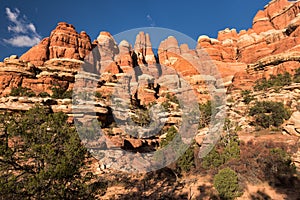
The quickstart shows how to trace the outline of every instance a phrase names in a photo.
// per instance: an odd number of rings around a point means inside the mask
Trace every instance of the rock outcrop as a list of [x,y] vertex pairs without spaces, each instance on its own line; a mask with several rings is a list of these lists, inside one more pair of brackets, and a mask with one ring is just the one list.
[[[266,59],[271,55],[275,57],[284,55],[279,62],[286,60],[282,63],[290,61],[290,55],[299,50],[300,40],[299,36],[300,14],[300,2],[296,1],[294,2],[286,0],[274,0],[264,7],[265,9],[258,12],[253,20],[253,27],[248,30],[242,30],[238,33],[235,29],[227,29],[219,31],[217,39],[210,38],[207,36],[200,36],[198,39],[198,48],[202,49],[207,52],[212,60],[214,61],[217,68],[222,77],[227,77],[234,76],[234,80],[239,82],[233,84],[237,87],[240,83],[239,76],[242,73],[248,74],[247,68],[251,68],[262,60]],[[167,55],[166,52],[173,53],[181,55],[180,49],[175,45],[178,43],[171,38],[161,43],[161,51],[159,51],[160,59],[163,63],[169,64],[176,63],[174,60],[179,60],[174,56],[168,56],[172,59],[166,59]],[[272,68],[271,72],[264,74],[280,73],[281,70],[291,71],[299,67],[298,61],[281,66],[280,65],[280,70],[274,70],[274,63],[276,60],[270,65],[264,65],[267,67],[262,70],[269,70],[270,66]],[[259,71],[256,73],[248,76],[252,81],[246,81],[250,84],[262,76]]]
[[259,11],[255,17],[253,21],[253,30],[258,33],[263,32],[274,29],[281,30],[285,28],[286,28],[290,21],[294,19],[296,17],[300,10],[299,6],[299,2],[294,2],[286,0],[273,0],[266,6],[264,11]]
[[[179,46],[175,37],[170,36],[160,44],[156,59],[152,49],[151,39],[148,33],[140,32],[136,37],[134,47],[125,40],[117,44],[109,32],[101,32],[96,41],[92,44],[89,37],[85,32],[77,33],[74,27],[66,23],[59,23],[55,30],[53,30],[49,38],[45,38],[37,45],[21,56],[21,60],[27,61],[36,66],[41,66],[48,60],[55,58],[65,58],[83,60],[86,55],[92,50],[92,46],[98,46],[100,62],[100,65],[94,69],[100,73],[105,72],[109,72],[113,74],[124,73],[128,73],[132,74],[132,81],[137,81],[137,70],[132,69],[143,66],[157,68],[156,63],[159,59],[159,64],[169,67],[175,70],[182,76],[189,79],[197,74],[218,76],[223,78],[225,83],[220,85],[227,87],[233,82],[233,88],[249,88],[259,78],[284,71],[292,72],[299,67],[299,61],[295,60],[293,55],[300,49],[299,24],[300,26],[300,1],[293,2],[286,0],[274,0],[265,6],[265,10],[258,11],[253,20],[253,27],[248,30],[243,30],[239,32],[235,29],[227,29],[219,31],[217,39],[210,38],[206,36],[199,36],[196,49],[191,49],[185,44]],[[242,81],[241,77],[248,77]],[[204,56],[205,51],[209,56]],[[267,62],[268,58],[272,60]]]
[[133,52],[131,44],[129,44],[129,42],[125,40],[122,40],[119,45],[118,47],[119,49],[119,54],[115,57],[115,61],[118,66],[120,66],[120,67],[124,73],[130,72],[132,69],[134,65],[132,56],[132,52]]
[[73,25],[68,24],[64,22],[60,22],[57,26],[51,33],[50,37],[44,39],[38,44],[32,48],[20,57],[21,60],[27,61],[37,66],[42,66],[44,62],[50,59],[57,58],[63,58],[76,59],[83,60],[92,48],[92,43],[91,45],[90,37],[83,30],[81,33],[77,33]]
[[298,111],[297,111],[293,113],[291,117],[286,123],[284,127],[284,131],[285,131],[289,134],[299,136],[300,138],[300,112]]
[[[89,67],[89,72],[101,74],[106,73],[111,75],[105,75],[104,81],[116,79],[112,77],[123,72],[131,77],[130,94],[133,98],[135,96],[146,105],[169,89],[151,80],[166,75],[176,76],[186,80],[193,88],[199,99],[208,99],[211,92],[207,88],[219,88],[244,89],[251,88],[257,79],[286,71],[293,73],[299,66],[300,57],[298,51],[300,47],[299,27],[300,23],[300,3],[283,0],[274,0],[267,5],[263,11],[259,11],[253,20],[253,27],[248,30],[243,30],[239,32],[235,29],[227,29],[219,31],[217,39],[202,36],[198,37],[198,46],[194,49],[190,49],[186,43],[179,46],[176,37],[170,36],[159,44],[157,59],[152,50],[151,38],[148,33],[141,32],[137,35],[134,47],[125,40],[117,44],[110,32],[101,32],[97,39],[92,45],[89,37],[85,32],[77,33],[72,25],[62,22],[52,31],[50,36],[44,39],[14,62],[19,62],[19,66],[29,65],[36,66],[36,70],[27,71],[26,68],[14,67],[6,61],[2,64],[3,84],[1,94],[5,95],[9,93],[11,87],[20,86],[30,87],[35,92],[39,93],[43,91],[50,92],[51,84],[60,84],[69,89],[73,87],[74,76],[82,63],[83,59],[92,63]],[[102,91],[111,91],[110,86]],[[152,77],[140,76],[144,74]],[[11,77],[14,72],[15,76]],[[34,78],[27,78],[29,76]]]
[[[129,138],[114,127],[114,132],[110,129],[114,122],[113,118],[126,122],[134,119],[139,120],[143,117],[142,125],[147,115],[142,115],[127,105],[131,103],[142,110],[156,102],[169,108],[164,113],[152,113],[160,124],[177,125],[181,123],[181,109],[178,101],[175,97],[179,95],[185,95],[184,99],[193,100],[192,95],[196,96],[199,102],[205,102],[218,92],[223,94],[227,93],[233,102],[226,104],[229,108],[228,115],[232,121],[236,122],[246,131],[253,131],[253,127],[249,127],[249,120],[244,112],[247,107],[242,101],[241,90],[251,90],[257,79],[269,77],[286,71],[292,74],[300,67],[300,1],[272,0],[265,8],[257,13],[253,20],[253,27],[247,30],[226,29],[219,31],[217,39],[206,36],[199,36],[195,50],[191,48],[186,44],[179,44],[175,37],[171,36],[160,42],[157,55],[153,52],[150,35],[143,32],[138,33],[134,45],[124,40],[118,44],[109,32],[101,32],[92,44],[90,38],[85,32],[78,33],[72,25],[62,22],[52,31],[50,35],[19,58],[12,56],[0,63],[0,110],[26,110],[36,103],[48,106],[55,112],[62,111],[71,117],[85,115],[79,112],[90,108],[88,118],[82,120],[98,119],[106,123],[105,133],[113,137],[116,145],[134,149],[143,147],[150,143],[159,141],[159,137],[150,139],[144,138],[152,134],[152,127],[141,127],[135,130],[143,140]],[[47,92],[51,96],[53,87],[60,87],[66,91],[70,91],[74,88],[75,80],[78,74],[83,77],[87,76],[97,83],[94,89],[97,95],[95,106],[92,102],[93,98],[87,95],[86,91],[81,91],[74,96],[84,96],[83,100],[91,101],[78,108],[78,113],[72,113],[71,99],[59,100],[49,97],[9,97],[13,88],[30,88],[35,95]],[[297,119],[300,112],[296,110],[300,96],[299,84],[282,90],[278,93],[268,91],[268,94],[254,93],[257,100],[267,99],[281,102],[292,107],[294,113],[289,121],[283,127],[286,132],[298,136],[300,128]],[[197,140],[200,144],[208,131],[204,130],[199,133]],[[79,87],[93,84],[83,81]],[[126,131],[130,132],[134,130],[132,123]],[[113,117],[112,113],[113,108],[118,114]],[[97,113],[91,116],[92,111]],[[84,74],[79,74],[83,70]],[[118,134],[122,135],[121,139]]]
[[151,65],[156,63],[156,60],[152,49],[152,45],[150,39],[150,37],[148,33],[140,32],[136,37],[136,39],[134,47],[134,51],[136,55],[137,59],[137,64],[141,66],[142,65],[146,64]]

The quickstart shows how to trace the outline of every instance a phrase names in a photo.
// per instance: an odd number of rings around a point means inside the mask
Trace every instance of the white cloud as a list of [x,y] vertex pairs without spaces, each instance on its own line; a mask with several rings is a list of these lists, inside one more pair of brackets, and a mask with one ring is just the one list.
[[29,22],[28,21],[26,15],[20,16],[20,10],[16,8],[17,9],[11,10],[10,8],[6,8],[6,14],[8,19],[11,24],[7,27],[8,32],[12,34],[11,38],[7,39],[3,39],[4,42],[13,46],[20,47],[30,47],[40,42],[41,38],[41,36],[36,32],[36,28],[33,23]]
[[13,46],[18,47],[30,47],[35,45],[39,43],[41,39],[38,37],[32,37],[25,35],[18,35],[20,36],[15,36],[9,39],[3,39],[4,41],[5,42]]
[[12,22],[17,23],[17,17],[19,16],[20,12],[18,9],[15,9],[15,13],[10,10],[10,8],[6,8],[6,12],[8,19]]
[[150,22],[150,26],[154,27],[155,25],[156,27],[156,24],[154,20],[153,19],[150,14],[147,14],[146,18],[148,18],[146,19]]
[[32,31],[32,32],[36,32],[36,30],[35,26],[31,23],[27,25],[28,29]]

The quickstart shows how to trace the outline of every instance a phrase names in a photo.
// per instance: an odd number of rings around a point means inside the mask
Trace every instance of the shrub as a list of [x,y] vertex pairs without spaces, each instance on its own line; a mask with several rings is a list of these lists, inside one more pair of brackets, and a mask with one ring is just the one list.
[[270,87],[271,87],[269,83],[266,79],[267,78],[263,78],[258,80],[255,82],[254,90],[257,91],[265,90]]
[[167,92],[166,97],[167,99],[174,103],[179,104],[179,100],[178,99],[175,95],[171,95],[168,93]]
[[94,177],[85,175],[81,173],[85,168],[85,161],[88,156],[85,147],[81,146],[81,141],[76,131],[75,127],[73,127],[66,122],[68,117],[65,113],[49,113],[44,107],[36,106],[23,113],[10,113],[0,114],[0,125],[4,130],[0,138],[0,153],[1,157],[0,172],[0,199],[94,199],[95,195],[90,186],[90,181]]
[[200,118],[199,127],[200,129],[205,127],[208,126],[211,120],[213,113],[214,113],[213,108],[214,104],[210,101],[205,102],[207,103],[199,104]]
[[134,109],[135,115],[131,117],[132,120],[140,126],[145,126],[150,124],[151,120],[150,113],[148,109],[146,108],[136,108]]
[[237,123],[239,122],[234,122],[230,120],[230,119],[226,117],[224,123],[223,130],[227,132],[228,133],[236,134],[235,133],[242,130],[241,126]]
[[[286,151],[280,148],[271,148],[269,151],[269,156],[264,160],[263,161],[263,171],[264,169],[266,179],[268,180],[270,184],[283,185],[285,185],[290,184],[285,181],[292,177],[296,170],[295,166],[292,161],[290,155],[288,155]],[[284,178],[286,177],[287,179]]]
[[289,119],[291,113],[284,107],[283,103],[279,102],[265,101],[261,101],[263,102],[256,102],[254,106],[250,108],[249,114],[250,116],[254,116],[255,121],[253,122],[255,126],[256,125],[262,126],[264,128],[268,128],[271,126],[279,127],[284,121],[285,120]]
[[46,92],[41,92],[41,94],[40,92],[38,96],[43,98],[47,97],[51,97],[49,96],[51,95]]
[[170,107],[171,105],[169,101],[167,100],[163,102],[161,103],[163,104],[161,104],[163,108],[167,111]]
[[173,126],[168,129],[166,137],[160,143],[160,148],[166,147],[171,141],[174,145],[174,148],[176,145],[176,149],[174,149],[174,153],[179,154],[181,154],[176,163],[177,167],[178,167],[179,171],[190,171],[190,170],[195,164],[194,155],[194,151],[193,144],[184,152],[182,152],[182,148],[186,148],[183,146],[182,147],[180,143],[182,143],[181,138],[178,134],[178,133],[175,127]]
[[279,87],[283,86],[290,85],[292,81],[291,75],[287,72],[283,73],[285,74],[278,74],[277,76],[271,75],[270,79],[269,80],[270,84],[273,86],[279,86]]
[[202,166],[206,169],[213,168],[217,168],[226,163],[232,159],[235,159],[240,157],[240,149],[239,145],[240,143],[238,137],[235,135],[228,135],[224,137],[220,140],[220,141],[213,149],[210,153],[203,158],[202,162]]
[[240,156],[240,146],[239,148],[240,142],[238,136],[232,135],[228,135],[224,137],[223,141],[224,149],[223,154],[223,158],[224,162],[228,162],[231,159],[235,158],[239,158]]
[[296,83],[300,83],[300,68],[298,68],[295,73],[293,79],[294,82]]
[[242,98],[243,96],[243,101],[245,104],[249,104],[253,99],[254,101],[254,97],[251,95],[251,91],[249,90],[244,90],[241,92]]
[[177,131],[175,127],[173,126],[172,126],[168,129],[167,133],[166,138],[162,139],[160,143],[160,147],[162,148],[168,145],[175,137],[177,133]]
[[224,199],[234,199],[237,197],[241,196],[242,194],[240,187],[238,183],[238,177],[235,171],[234,171],[229,168],[225,168],[225,169],[220,170],[217,175],[215,175],[213,183],[221,198]]
[[162,102],[162,106],[165,110],[169,110],[170,106],[171,106],[171,102],[172,102],[179,105],[179,101],[177,97],[174,95],[170,95],[168,92],[165,97],[166,97],[166,101]]
[[235,170],[242,177],[244,181],[254,184],[261,182],[267,182],[271,184],[275,184],[278,186],[284,186],[291,185],[294,177],[295,169],[294,165],[291,163],[291,159],[290,155],[286,151],[288,145],[284,143],[274,142],[272,140],[266,141],[261,141],[257,140],[255,141],[251,140],[246,143],[241,141],[240,145],[240,159],[232,159],[221,167],[229,167]]
[[52,96],[50,97],[57,99],[64,99],[68,98],[71,99],[72,97],[72,95],[73,91],[71,90],[67,90],[61,87],[56,86],[51,88],[52,92]]
[[67,90],[69,91],[66,91],[63,93],[62,98],[67,99],[65,98],[72,99],[72,97],[73,91],[71,90]]
[[204,169],[217,168],[224,164],[224,161],[222,157],[222,154],[215,149],[217,148],[213,148],[209,153],[209,154],[204,157],[202,161],[202,166]]
[[102,98],[102,94],[99,92],[95,92],[95,97],[98,98]]
[[184,154],[179,158],[177,162],[177,166],[179,167],[181,171],[185,171],[186,172],[191,170],[191,168],[195,166],[194,150],[193,145],[192,146],[188,148]]
[[87,126],[84,126],[78,125],[77,128],[78,133],[82,141],[83,140],[91,141],[95,141],[102,136],[100,135],[99,130],[102,125],[102,122],[100,122],[95,119],[91,121],[90,121]]
[[33,97],[37,95],[29,88],[18,86],[20,87],[14,88],[12,88],[10,95],[13,96],[22,96]]
[[291,75],[287,72],[286,72],[283,74],[273,75],[272,74],[268,80],[265,78],[258,80],[255,85],[254,88],[255,91],[265,90],[272,87],[282,87],[288,85],[289,85],[292,83],[292,79]]

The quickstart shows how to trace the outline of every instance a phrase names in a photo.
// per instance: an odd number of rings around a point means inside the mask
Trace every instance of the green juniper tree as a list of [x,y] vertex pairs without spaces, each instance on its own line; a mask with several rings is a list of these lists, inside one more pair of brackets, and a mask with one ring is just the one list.
[[223,168],[225,169],[220,170],[218,174],[216,175],[215,175],[213,183],[214,183],[214,186],[217,190],[222,200],[223,199],[230,200],[230,199],[234,199],[237,197],[241,196],[242,194],[240,187],[238,183],[238,177],[235,171],[234,171],[229,168]]
[[24,113],[7,113],[0,115],[1,134],[0,135],[0,199],[4,198],[9,199],[93,199],[93,192],[87,183],[90,179],[83,177],[81,170],[84,165],[84,161],[86,157],[86,149],[80,144],[80,140],[75,130],[75,128],[66,123],[67,117],[64,113],[47,113],[47,109],[37,106]]

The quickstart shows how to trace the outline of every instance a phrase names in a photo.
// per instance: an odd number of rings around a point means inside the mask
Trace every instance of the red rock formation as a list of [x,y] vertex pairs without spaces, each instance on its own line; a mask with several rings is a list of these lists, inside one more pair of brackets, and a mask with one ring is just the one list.
[[99,56],[98,61],[100,61],[100,68],[99,72],[110,72],[114,74],[119,73],[119,69],[117,65],[114,60],[116,55],[120,54],[119,53],[119,50],[116,42],[110,33],[106,32],[101,32],[97,39],[98,44],[97,45],[99,52]]
[[134,63],[133,65],[132,52],[132,48],[130,44],[125,40],[121,41],[118,47],[119,49],[119,54],[115,57],[115,61],[120,68],[121,68],[124,73],[130,72],[132,70]]
[[11,91],[12,88],[15,88],[20,87],[24,79],[29,78],[33,78],[35,75],[34,71],[35,67],[30,64],[26,62],[24,62],[18,59],[17,56],[12,56],[9,58],[5,58],[4,62],[0,62],[0,95],[2,96],[9,95]]
[[232,90],[236,89],[243,90],[252,90],[254,84],[257,79],[262,78],[262,75],[256,76],[251,75],[245,71],[240,71],[242,72],[237,72],[234,76],[233,80],[232,81],[233,83],[231,87]]
[[137,57],[138,65],[150,64],[155,64],[156,62],[152,48],[152,43],[151,45],[150,37],[148,33],[140,32],[136,37],[136,39],[134,47],[135,52]]
[[[243,85],[241,77],[247,79],[246,84],[252,84],[254,80],[263,75],[267,76],[285,71],[292,71],[298,67],[297,61],[288,60],[278,66],[274,66],[264,65],[264,73],[259,72],[246,75],[247,74],[246,67],[250,68],[271,55],[277,55],[290,56],[292,53],[300,50],[300,2],[293,2],[286,0],[273,0],[266,6],[264,10],[258,11],[253,20],[253,27],[247,31],[243,30],[238,33],[235,29],[226,29],[218,32],[218,39],[213,39],[206,36],[200,36],[198,40],[198,44],[195,50],[191,49],[186,45],[179,46],[176,38],[171,36],[161,42],[158,51],[158,56],[161,64],[174,70],[182,76],[192,80],[198,80],[196,75],[216,75],[219,73],[226,81],[225,85],[229,85],[231,77],[237,76],[232,80],[238,82],[234,85]],[[133,68],[139,66],[142,73],[155,74],[155,78],[159,74],[149,35],[141,31],[136,37],[136,39],[133,50],[129,42],[123,41],[118,46],[111,34],[107,32],[101,32],[98,38],[92,45],[88,35],[85,32],[77,33],[73,26],[65,23],[59,23],[55,30],[52,31],[50,37],[45,39],[22,56],[21,60],[29,61],[38,66],[42,66],[48,60],[55,58],[63,58],[82,59],[86,56],[93,46],[98,46],[97,50],[99,54],[99,65],[94,66],[94,71],[103,72],[109,72],[116,74],[124,72],[132,75],[132,81],[137,82],[138,76]],[[140,88],[135,91],[143,91]],[[142,93],[137,95],[141,97]]]
[[[175,37],[171,36],[165,40],[160,43],[158,50],[158,55],[160,63],[160,64],[173,69],[182,76],[194,75],[199,73],[192,63],[192,57],[189,57],[190,51],[189,53],[188,47],[184,47],[179,48],[177,39]],[[186,58],[185,59],[181,53],[181,49],[182,49]]]
[[257,33],[263,32],[274,29],[274,28],[271,22],[270,23],[270,18],[268,17],[264,11],[259,11],[254,18],[253,23],[253,30]]
[[255,17],[253,21],[253,28],[256,33],[259,33],[274,29],[281,30],[279,29],[284,29],[289,23],[292,20],[296,17],[299,12],[300,7],[299,6],[299,2],[291,2],[287,0],[273,0],[266,6],[264,11],[259,11]]
[[227,28],[228,29],[222,30],[224,31],[219,31],[218,36],[218,40],[221,41],[227,40],[229,39],[236,40],[238,36],[237,31],[236,33],[236,29],[231,29],[231,30]]
[[50,40],[48,36],[47,38],[45,38],[37,45],[33,47],[19,58],[23,60],[25,61],[28,61],[37,66],[39,66],[43,65],[43,63],[49,59],[49,50]]
[[68,24],[64,22],[60,22],[56,28],[52,31],[50,37],[44,39],[37,45],[32,48],[20,57],[21,60],[28,61],[37,66],[41,66],[47,60],[54,58],[66,58],[83,60],[84,58],[92,48],[91,42],[89,36],[85,32],[77,33],[73,25]]
[[[216,61],[220,74],[224,77],[231,76],[235,74],[239,76],[233,79],[239,83],[241,82],[240,77],[244,77],[246,76],[240,76],[240,74],[246,73],[246,66],[257,62],[271,55],[276,55],[289,52],[297,52],[300,48],[300,42],[299,38],[300,32],[300,2],[294,2],[286,0],[273,0],[262,10],[257,13],[253,20],[253,27],[247,31],[243,30],[238,34],[234,29],[227,29],[219,32],[217,40],[204,36],[200,36],[198,40],[198,48],[203,49],[208,53],[213,61]],[[294,62],[289,65],[281,65],[280,70],[273,66],[270,70],[267,66],[265,76],[268,76],[273,73],[276,74],[285,71],[292,71],[299,66]],[[256,74],[248,75],[254,78],[248,77],[245,78],[252,81],[245,81],[250,84],[262,75]]]

